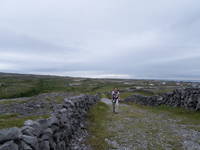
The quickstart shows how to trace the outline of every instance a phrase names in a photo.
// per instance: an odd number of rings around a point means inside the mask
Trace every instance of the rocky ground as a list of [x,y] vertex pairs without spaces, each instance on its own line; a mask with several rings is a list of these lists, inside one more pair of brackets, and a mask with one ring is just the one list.
[[103,102],[110,106],[110,110],[107,117],[106,125],[108,132],[112,132],[113,136],[106,138],[105,141],[110,145],[110,149],[125,150],[140,150],[145,149],[153,150],[157,149],[162,150],[183,150],[181,149],[188,150],[200,150],[200,132],[196,129],[200,129],[200,125],[196,124],[187,124],[181,123],[183,118],[179,117],[172,117],[169,112],[164,112],[160,113],[152,111],[149,109],[145,109],[133,104],[128,105],[126,104],[120,104],[117,115],[112,113],[111,101],[108,99],[102,99],[102,103]]
[[55,92],[51,93],[46,93],[31,97],[18,98],[10,99],[1,99],[0,102],[0,115],[11,114],[17,114],[21,117],[30,116],[35,115],[33,116],[40,115],[44,115],[48,114],[53,111],[54,107],[57,104],[62,103],[64,98],[72,96],[73,95],[69,93],[59,92]]

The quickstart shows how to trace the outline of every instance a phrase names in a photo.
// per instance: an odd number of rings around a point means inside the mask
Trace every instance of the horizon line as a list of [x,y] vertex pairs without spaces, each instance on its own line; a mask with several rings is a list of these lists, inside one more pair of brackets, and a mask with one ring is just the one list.
[[131,78],[118,78],[110,77],[112,78],[106,77],[108,78],[100,77],[89,77],[83,76],[85,77],[77,76],[70,76],[66,75],[50,74],[43,74],[31,73],[27,73],[11,72],[0,72],[0,74],[10,74],[23,75],[27,75],[42,76],[48,76],[63,77],[77,78],[92,79],[105,79],[109,80],[107,79],[113,80],[111,79],[116,80],[153,80],[168,81],[176,81],[181,82],[179,81],[186,82],[200,82],[200,79],[188,79],[184,78],[186,79],[174,78],[146,78],[148,77],[144,78],[137,78],[139,77]]

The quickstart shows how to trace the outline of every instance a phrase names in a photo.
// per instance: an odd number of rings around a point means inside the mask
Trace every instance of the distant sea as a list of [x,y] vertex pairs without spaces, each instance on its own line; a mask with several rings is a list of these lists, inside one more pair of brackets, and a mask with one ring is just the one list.
[[200,82],[200,80],[179,80],[175,79],[173,80],[172,78],[171,80],[167,80],[165,81],[170,81],[183,82]]
[[199,84],[200,80],[195,80],[181,79],[142,79],[145,80],[156,80],[160,81],[158,80],[163,81],[169,81],[182,82],[198,82]]

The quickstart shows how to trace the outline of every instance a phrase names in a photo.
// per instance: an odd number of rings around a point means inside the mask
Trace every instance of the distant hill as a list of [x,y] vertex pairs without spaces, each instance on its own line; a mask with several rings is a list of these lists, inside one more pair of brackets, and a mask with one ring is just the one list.
[[4,98],[8,98],[27,97],[35,95],[42,93],[56,92],[60,91],[65,92],[70,92],[79,94],[84,93],[94,94],[99,93],[109,94],[110,91],[115,87],[119,87],[121,92],[123,96],[127,96],[134,93],[146,95],[151,95],[170,91],[176,88],[180,88],[192,85],[194,83],[188,82],[173,81],[155,80],[150,80],[128,79],[100,79],[69,77],[58,76],[48,75],[42,75],[24,74],[8,73],[4,73],[0,72],[0,99]]

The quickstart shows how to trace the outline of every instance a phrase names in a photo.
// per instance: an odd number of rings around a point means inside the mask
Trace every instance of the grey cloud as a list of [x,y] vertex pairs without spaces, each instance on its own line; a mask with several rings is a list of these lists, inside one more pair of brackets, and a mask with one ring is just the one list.
[[127,75],[137,78],[172,78],[190,79],[197,78],[200,72],[198,68],[200,64],[199,60],[200,54],[200,33],[199,29],[200,23],[200,2],[195,0],[173,0],[163,1],[157,0],[149,1],[143,0],[139,1],[133,0],[104,0],[98,1],[82,0],[64,1],[66,0],[54,1],[56,0],[32,1],[20,0],[17,2],[10,0],[0,2],[0,55],[5,56],[0,58],[0,71],[31,73],[48,73],[64,75],[71,72],[81,76],[81,72],[91,73],[95,76],[94,72],[111,75],[122,75],[123,78]]
[[58,45],[57,45],[53,43],[35,38],[31,37],[27,35],[22,34],[18,34],[10,31],[1,31],[0,29],[0,48],[1,50],[12,51],[20,51],[18,52],[26,51],[31,52],[31,51],[36,53],[39,52],[45,51],[46,52],[53,52],[57,51],[66,52],[74,51],[77,49],[73,49],[71,48],[66,46],[66,47]]

